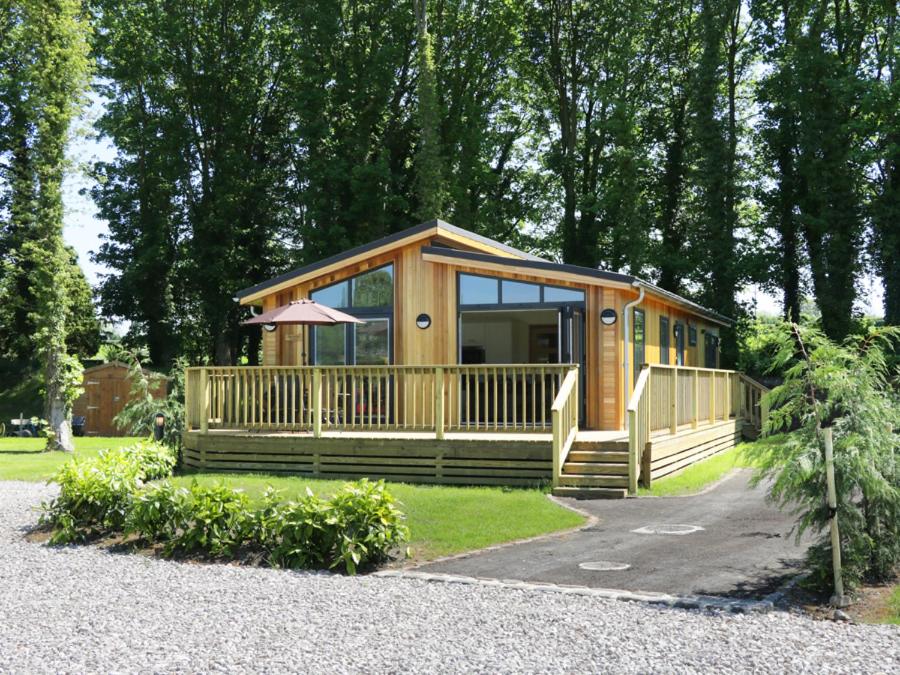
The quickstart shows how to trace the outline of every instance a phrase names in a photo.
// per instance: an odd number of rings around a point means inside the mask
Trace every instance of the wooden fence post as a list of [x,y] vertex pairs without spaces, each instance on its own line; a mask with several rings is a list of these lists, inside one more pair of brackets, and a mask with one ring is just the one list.
[[694,369],[692,378],[693,400],[691,425],[693,429],[697,428],[699,424],[700,413],[699,408],[699,370]]
[[200,368],[200,410],[201,414],[200,419],[200,431],[204,434],[208,433],[209,419],[209,411],[210,403],[207,368]]
[[551,409],[552,431],[552,458],[553,466],[552,485],[554,488],[559,487],[561,472],[561,450],[562,440],[561,436],[562,432],[561,427],[560,411],[556,409]]
[[671,373],[669,388],[671,410],[670,417],[670,434],[677,434],[678,422],[678,366],[675,366]]
[[434,393],[435,399],[434,404],[435,426],[435,433],[436,439],[440,440],[444,439],[444,372],[442,367],[436,367],[434,376],[435,380]]
[[725,385],[723,409],[723,420],[726,421],[730,420],[731,416],[732,393],[731,388],[732,381],[730,373],[726,372],[725,375]]
[[313,410],[313,434],[314,438],[320,438],[322,431],[322,374],[320,368],[314,368],[313,373],[312,406]]
[[716,391],[716,375],[714,370],[711,369],[709,377],[710,382],[709,389],[709,423],[712,424],[715,422],[716,412],[716,403],[715,399]]
[[638,447],[640,435],[638,429],[637,411],[633,410],[627,411],[628,419],[629,443],[628,482],[628,493],[636,496],[638,487],[638,478],[639,464],[642,460],[642,451]]

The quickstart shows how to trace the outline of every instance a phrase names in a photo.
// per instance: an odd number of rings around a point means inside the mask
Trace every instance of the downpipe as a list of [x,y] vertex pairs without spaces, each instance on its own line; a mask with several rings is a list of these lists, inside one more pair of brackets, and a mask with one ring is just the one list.
[[623,350],[624,354],[623,373],[623,411],[624,415],[625,429],[628,430],[629,424],[627,411],[629,396],[629,378],[630,354],[632,350],[631,341],[631,332],[632,328],[631,323],[632,309],[639,305],[644,299],[645,295],[645,289],[639,282],[635,281],[632,285],[639,290],[639,296],[634,300],[625,304],[623,311],[624,315],[623,320],[624,341]]

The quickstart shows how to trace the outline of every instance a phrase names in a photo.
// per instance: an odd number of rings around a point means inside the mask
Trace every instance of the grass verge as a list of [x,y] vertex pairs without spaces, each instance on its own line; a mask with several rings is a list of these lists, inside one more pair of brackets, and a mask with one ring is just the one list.
[[[45,452],[46,439],[40,438],[26,438],[8,437],[0,439],[0,480],[15,480],[41,482],[48,480],[62,464],[71,459],[74,455],[58,452]],[[84,457],[95,456],[100,450],[132,444],[137,439],[130,437],[76,437],[74,456]]]
[[[496,487],[457,487],[388,483],[387,489],[400,503],[401,510],[406,514],[411,536],[410,545],[414,561],[423,561],[506,542],[575,527],[584,523],[584,517],[554,503],[538,489],[507,489]],[[328,496],[346,481],[253,474],[220,474],[198,473],[176,477],[175,482],[186,486],[195,479],[202,484],[221,482],[231,487],[242,489],[252,499],[258,499],[269,485],[283,492],[283,498],[288,499],[305,494],[307,489],[321,496]]]
[[764,449],[781,441],[778,435],[748,443],[742,443],[729,450],[722,452],[690,466],[680,473],[654,481],[649,489],[640,487],[639,494],[645,496],[678,496],[696,493],[715,482],[736,468],[752,468],[753,463],[746,453],[752,447]]
[[894,586],[894,588],[888,599],[886,607],[886,613],[882,621],[885,623],[900,625],[900,585]]

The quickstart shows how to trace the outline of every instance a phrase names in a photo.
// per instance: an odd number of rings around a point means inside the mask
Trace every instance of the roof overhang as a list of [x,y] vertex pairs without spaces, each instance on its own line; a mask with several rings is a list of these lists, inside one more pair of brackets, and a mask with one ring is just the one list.
[[699,315],[712,322],[724,326],[732,325],[731,319],[692,301],[633,276],[629,275],[561,263],[555,263],[543,260],[518,260],[477,253],[432,247],[423,247],[422,251],[423,259],[432,263],[448,264],[489,271],[502,271],[509,272],[512,267],[518,272],[525,274],[531,273],[540,278],[572,282],[584,285],[591,285],[636,290],[643,287],[646,294],[678,306],[692,313]]
[[492,258],[510,258],[519,261],[546,261],[536,256],[436,219],[398,232],[308,265],[298,268],[253,286],[237,291],[234,299],[242,305],[258,304],[263,297],[276,293],[308,280],[331,273],[345,267],[385,253],[416,241],[436,237],[449,243],[455,243],[477,249]]

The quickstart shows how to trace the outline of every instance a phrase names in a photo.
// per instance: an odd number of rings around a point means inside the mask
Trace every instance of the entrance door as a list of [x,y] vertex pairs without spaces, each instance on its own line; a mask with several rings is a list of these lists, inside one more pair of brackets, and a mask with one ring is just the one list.
[[560,363],[570,363],[579,365],[579,384],[580,397],[579,424],[584,424],[586,409],[586,365],[585,342],[585,322],[584,309],[569,304],[559,309],[561,353],[560,354]]

